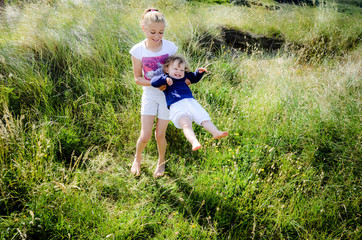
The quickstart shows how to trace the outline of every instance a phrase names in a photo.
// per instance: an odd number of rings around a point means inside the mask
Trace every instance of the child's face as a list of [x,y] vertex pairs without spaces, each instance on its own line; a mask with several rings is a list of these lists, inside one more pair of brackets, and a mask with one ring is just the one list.
[[165,28],[165,27],[164,23],[151,23],[151,24],[144,26],[142,26],[142,28],[148,40],[155,44],[159,43],[162,40]]
[[180,79],[184,77],[185,75],[185,67],[186,67],[185,63],[181,63],[180,65],[179,61],[173,61],[169,66],[167,70],[168,70],[168,75],[173,78],[176,79]]

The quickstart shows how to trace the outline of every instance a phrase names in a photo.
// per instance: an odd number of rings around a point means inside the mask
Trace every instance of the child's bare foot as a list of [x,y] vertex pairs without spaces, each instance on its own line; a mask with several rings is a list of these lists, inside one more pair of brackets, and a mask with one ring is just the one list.
[[199,142],[198,140],[194,140],[192,144],[192,150],[195,151],[201,148],[202,146]]
[[214,139],[218,139],[228,136],[228,132],[226,131],[222,132],[220,131],[212,137],[214,137]]
[[164,164],[157,165],[157,167],[154,173],[154,178],[158,178],[164,176],[165,168],[165,164],[163,163]]
[[141,161],[136,159],[137,158],[135,158],[131,168],[131,173],[136,176],[139,176],[140,174],[140,169]]

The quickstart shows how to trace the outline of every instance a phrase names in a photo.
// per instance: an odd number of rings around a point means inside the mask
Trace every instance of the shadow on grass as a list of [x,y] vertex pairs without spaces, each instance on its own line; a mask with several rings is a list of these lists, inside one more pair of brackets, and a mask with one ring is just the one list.
[[[155,186],[161,194],[155,198],[155,202],[160,205],[167,204],[177,212],[182,215],[184,219],[191,223],[194,222],[198,224],[209,231],[215,231],[215,234],[219,237],[225,238],[230,237],[240,237],[240,233],[252,232],[253,213],[247,216],[238,213],[238,208],[229,201],[225,201],[221,196],[217,196],[207,189],[204,191],[198,191],[186,181],[182,179],[184,177],[168,168],[168,173],[169,181],[175,183],[177,187],[176,190],[163,186],[159,180],[155,180]],[[153,173],[146,169],[144,172],[148,177],[153,177]],[[158,226],[154,226],[151,232],[153,235]],[[149,231],[151,229],[145,229],[145,231]]]

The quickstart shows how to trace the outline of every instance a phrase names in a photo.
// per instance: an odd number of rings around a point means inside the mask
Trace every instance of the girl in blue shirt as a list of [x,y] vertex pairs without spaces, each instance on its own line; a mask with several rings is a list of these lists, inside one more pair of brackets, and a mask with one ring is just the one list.
[[193,120],[197,124],[202,126],[213,135],[213,138],[217,139],[228,136],[228,131],[221,131],[212,123],[209,115],[206,111],[194,98],[190,89],[184,80],[188,79],[192,83],[197,83],[207,71],[205,68],[200,68],[195,72],[188,72],[189,67],[184,57],[178,55],[174,55],[167,58],[163,66],[164,75],[158,76],[154,76],[151,80],[151,85],[154,87],[158,87],[167,84],[164,94],[166,98],[167,106],[170,110],[170,118],[176,127],[181,129],[182,127],[185,136],[192,145],[192,151],[199,150],[202,146],[196,137],[192,127]]

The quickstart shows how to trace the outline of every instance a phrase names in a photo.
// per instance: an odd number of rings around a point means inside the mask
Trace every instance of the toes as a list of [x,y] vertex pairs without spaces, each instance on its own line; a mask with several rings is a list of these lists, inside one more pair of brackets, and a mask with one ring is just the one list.
[[194,147],[193,146],[192,150],[195,151],[201,148],[203,146],[199,145]]
[[132,168],[131,171],[132,174],[136,176],[139,176],[140,175],[140,171]]
[[156,173],[155,175],[154,173],[154,178],[157,178],[162,177],[165,175],[162,173]]

